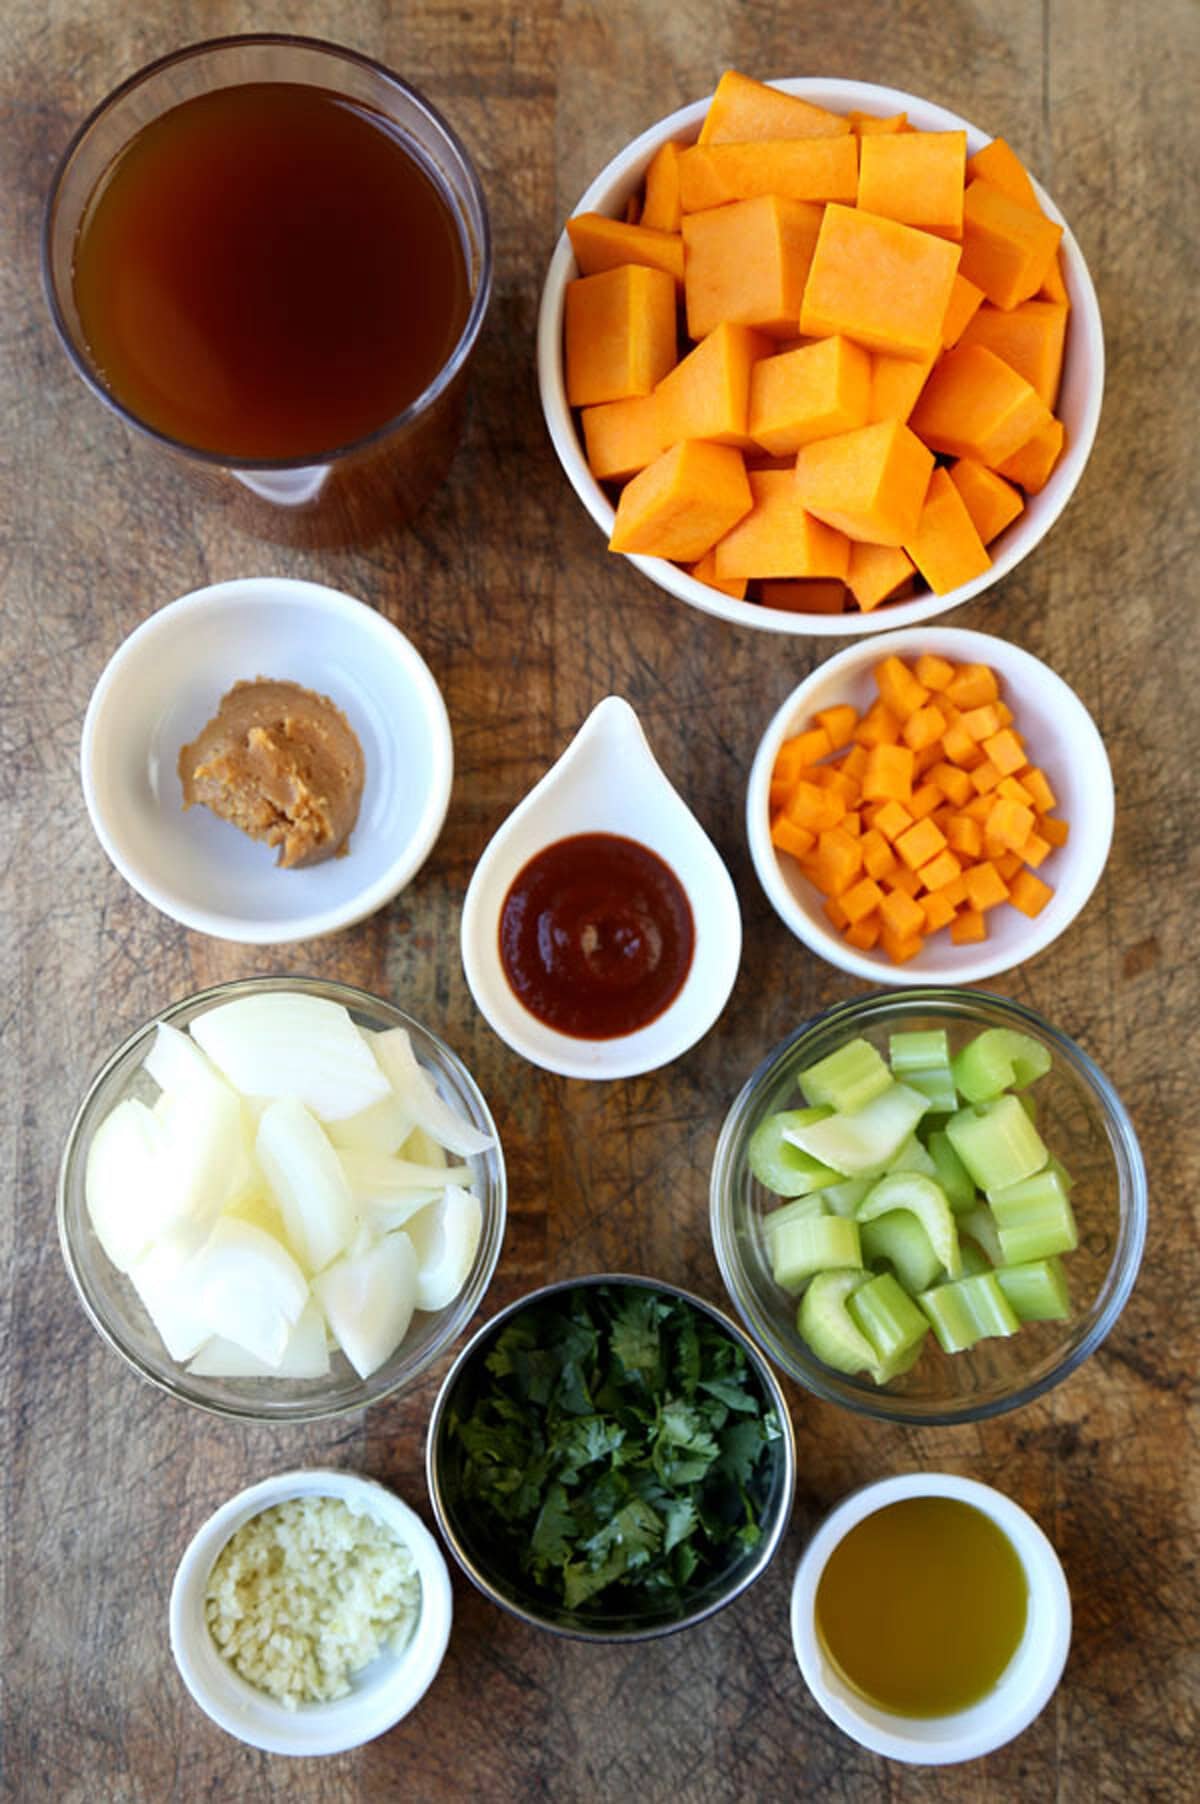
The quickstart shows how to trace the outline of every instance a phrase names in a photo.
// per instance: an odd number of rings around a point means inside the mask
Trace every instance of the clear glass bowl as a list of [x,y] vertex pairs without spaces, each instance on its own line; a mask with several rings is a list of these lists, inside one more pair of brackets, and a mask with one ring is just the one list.
[[157,1088],[140,1070],[159,1020],[183,1028],[198,1016],[237,997],[280,991],[301,992],[343,1004],[358,1025],[372,1030],[407,1028],[416,1056],[447,1101],[483,1132],[497,1134],[487,1103],[464,1064],[438,1037],[392,1004],[350,986],[312,978],[282,977],[243,980],[223,984],[174,1003],[124,1041],[93,1079],[70,1129],[59,1173],[57,1212],[62,1253],[85,1310],[97,1330],[139,1375],[178,1399],[216,1415],[273,1424],[308,1421],[357,1411],[411,1384],[463,1331],[484,1296],[500,1254],[506,1215],[506,1174],[498,1139],[488,1151],[470,1160],[483,1213],[482,1233],[472,1268],[456,1300],[439,1312],[417,1312],[403,1341],[387,1362],[364,1381],[339,1350],[331,1351],[331,1373],[318,1379],[232,1379],[195,1376],[169,1356],[131,1283],[109,1261],[94,1233],[86,1206],[84,1184],[89,1149],[99,1124],[127,1095],[152,1100]]
[[[638,1276],[601,1274],[558,1281],[518,1299],[481,1327],[461,1351],[443,1382],[430,1421],[426,1449],[427,1483],[438,1527],[456,1562],[484,1596],[529,1625],[572,1638],[595,1642],[633,1642],[661,1637],[703,1621],[744,1593],[763,1573],[778,1550],[789,1524],[796,1481],[796,1456],[793,1430],[784,1393],[762,1354],[728,1316],[698,1296],[670,1284]],[[559,1293],[598,1286],[643,1288],[683,1302],[710,1318],[744,1350],[767,1406],[775,1411],[781,1431],[773,1446],[773,1463],[761,1518],[761,1536],[757,1544],[686,1596],[682,1611],[672,1604],[648,1602],[643,1610],[605,1608],[602,1595],[582,1610],[555,1609],[500,1566],[482,1525],[463,1509],[456,1494],[454,1461],[446,1430],[447,1422],[504,1324]]]
[[[770,1053],[744,1086],[726,1117],[715,1154],[709,1195],[714,1249],[728,1292],[752,1336],[778,1366],[812,1393],[868,1416],[913,1425],[948,1425],[979,1421],[1025,1404],[1060,1382],[1096,1349],[1115,1323],[1135,1281],[1145,1240],[1147,1203],[1145,1167],[1132,1123],[1110,1082],[1077,1045],[1031,1010],[1010,1000],[968,990],[926,988],[873,994],[838,1006],[802,1026]],[[880,1388],[866,1375],[848,1376],[830,1369],[811,1352],[795,1328],[797,1302],[772,1280],[762,1229],[762,1217],[781,1202],[750,1173],[745,1153],[750,1136],[765,1116],[798,1103],[797,1074],[854,1037],[865,1037],[886,1055],[889,1032],[945,1028],[953,1052],[986,1027],[1009,1027],[1031,1035],[1051,1051],[1052,1067],[1034,1086],[1039,1132],[1070,1173],[1081,1244],[1063,1259],[1073,1307],[1069,1321],[1025,1324],[1012,1338],[984,1340],[968,1351],[946,1356],[930,1335],[913,1370]]]

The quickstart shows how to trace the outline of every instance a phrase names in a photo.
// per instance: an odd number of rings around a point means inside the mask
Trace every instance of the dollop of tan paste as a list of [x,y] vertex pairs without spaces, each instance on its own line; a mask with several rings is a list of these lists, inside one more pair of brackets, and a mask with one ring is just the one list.
[[278,864],[290,868],[308,866],[345,854],[358,814],[364,782],[364,760],[360,743],[342,712],[330,699],[291,681],[260,678],[238,682],[222,699],[217,713],[192,743],[182,747],[177,761],[185,809],[200,803],[253,838],[279,848]]

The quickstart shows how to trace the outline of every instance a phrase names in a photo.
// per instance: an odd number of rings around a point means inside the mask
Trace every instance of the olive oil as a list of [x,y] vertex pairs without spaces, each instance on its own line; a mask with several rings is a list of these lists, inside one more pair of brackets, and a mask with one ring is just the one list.
[[303,459],[345,447],[385,426],[420,396],[446,363],[461,334],[470,304],[466,259],[457,226],[438,183],[392,123],[366,106],[312,85],[272,81],[223,88],[180,103],[143,127],[103,176],[82,220],[75,251],[74,288],[82,329],[95,362],[115,399],[145,424],[186,446],[234,459]]
[[1021,1560],[1005,1533],[983,1512],[954,1498],[929,1496],[901,1499],[858,1522],[835,1548],[822,1573],[815,1598],[815,1627],[826,1652],[846,1681],[871,1704],[900,1716],[927,1718],[963,1710],[983,1699],[999,1681],[1023,1637],[1028,1609],[1028,1586]]

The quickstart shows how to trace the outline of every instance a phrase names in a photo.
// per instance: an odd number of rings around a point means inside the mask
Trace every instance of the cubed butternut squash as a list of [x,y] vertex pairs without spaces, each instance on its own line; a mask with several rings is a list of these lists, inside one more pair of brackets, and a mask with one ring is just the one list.
[[840,332],[873,351],[920,360],[934,356],[940,347],[941,329],[960,256],[959,246],[902,223],[834,203],[825,207],[800,310],[800,332],[817,337]]
[[860,346],[837,335],[757,362],[750,378],[749,433],[756,443],[773,455],[785,455],[814,440],[848,431],[867,423],[871,386],[871,356]]
[[676,305],[674,280],[665,271],[637,265],[627,265],[568,282],[565,293],[565,367],[568,400],[572,406],[586,407],[650,393],[676,361]]
[[810,202],[842,201],[854,203],[858,178],[858,140],[847,136],[740,143],[699,144],[682,151],[679,161],[681,210],[686,213],[771,194]]
[[846,118],[730,69],[721,76],[701,128],[698,140],[702,145],[795,138],[834,137],[850,133],[850,123]]
[[689,336],[699,339],[723,322],[752,326],[782,338],[795,334],[801,303],[822,218],[822,208],[813,203],[766,196],[683,216],[682,241],[686,249],[685,295]]
[[746,448],[753,443],[748,431],[750,385],[753,367],[774,349],[774,339],[749,327],[725,322],[718,325],[662,379],[656,392],[663,446],[696,438]]
[[974,458],[959,458],[949,469],[948,473],[964,502],[982,542],[987,545],[1023,511],[1023,498],[1013,485]]
[[977,311],[964,330],[960,343],[984,345],[1026,379],[1051,410],[1056,404],[1063,361],[1068,309],[1060,304],[1033,299],[1007,311],[988,305]]
[[582,409],[581,419],[588,465],[597,480],[622,482],[648,465],[666,448],[659,415],[657,396],[653,395],[633,397]]
[[869,135],[861,142],[857,204],[867,212],[889,218],[956,241],[962,237],[966,144],[966,131],[936,132],[913,132]]
[[959,491],[945,470],[936,469],[933,473],[915,533],[904,547],[934,594],[945,594],[985,573],[992,563]]
[[963,205],[962,273],[977,285],[994,305],[1007,310],[1036,295],[1054,258],[1063,230],[1039,211],[1022,205],[991,183],[976,178],[966,189]]
[[885,546],[903,546],[915,530],[934,464],[933,455],[906,425],[893,421],[884,421],[803,447],[797,456],[796,491],[803,507],[851,538]]
[[581,274],[587,276],[629,264],[643,265],[664,270],[682,285],[684,270],[683,240],[679,235],[660,232],[595,213],[585,213],[568,220],[566,228]]
[[689,440],[671,448],[629,481],[621,492],[609,548],[614,551],[662,557],[690,563],[697,561],[754,505],[741,454],[736,448]]
[[1027,381],[987,348],[977,345],[961,345],[943,355],[925,385],[910,418],[911,427],[932,450],[954,457],[973,457],[994,468],[1051,420],[1049,409]]
[[835,578],[843,582],[848,570],[849,544],[844,535],[817,520],[800,505],[792,473],[753,470],[747,474],[754,506],[715,546],[716,571],[721,578]]

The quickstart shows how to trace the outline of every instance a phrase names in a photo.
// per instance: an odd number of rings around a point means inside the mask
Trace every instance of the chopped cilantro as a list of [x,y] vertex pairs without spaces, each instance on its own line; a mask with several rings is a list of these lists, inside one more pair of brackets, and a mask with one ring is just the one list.
[[550,1602],[580,1612],[602,1593],[605,1614],[653,1598],[655,1610],[683,1604],[684,1592],[719,1576],[757,1543],[780,1429],[742,1348],[714,1321],[681,1300],[641,1286],[599,1285],[567,1290],[518,1313],[496,1335],[485,1358],[462,1374],[448,1418],[449,1471],[456,1513],[488,1555]]

